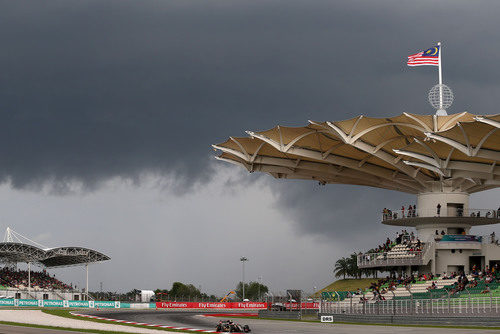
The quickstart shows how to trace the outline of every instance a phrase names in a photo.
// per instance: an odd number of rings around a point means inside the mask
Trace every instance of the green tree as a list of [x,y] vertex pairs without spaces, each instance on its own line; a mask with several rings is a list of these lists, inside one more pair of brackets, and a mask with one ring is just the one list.
[[362,271],[358,268],[357,263],[357,255],[358,254],[354,253],[350,255],[351,256],[347,259],[348,265],[348,275],[354,278],[361,278],[362,274]]
[[174,282],[172,286],[172,288],[169,292],[170,299],[171,298],[179,298],[179,297],[192,299],[193,298],[200,298],[202,295],[199,289],[197,288],[192,284],[184,284],[180,282]]
[[[251,300],[255,301],[256,300],[260,300],[261,296],[267,292],[269,291],[267,286],[264,285],[257,282],[252,281],[248,283],[245,283],[245,298]],[[243,286],[242,282],[239,282],[237,286],[235,291],[236,295],[239,299],[243,299]]]
[[338,278],[342,276],[344,280],[350,273],[349,270],[349,259],[344,257],[342,257],[342,258],[336,261],[334,269],[335,277]]

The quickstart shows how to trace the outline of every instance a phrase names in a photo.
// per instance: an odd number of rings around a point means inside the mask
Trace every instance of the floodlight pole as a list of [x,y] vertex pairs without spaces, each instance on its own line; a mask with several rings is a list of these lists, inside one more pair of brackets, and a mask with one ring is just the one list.
[[248,261],[248,258],[244,257],[241,257],[240,260],[242,263],[242,302],[245,298],[245,262]]
[[258,279],[258,298],[259,302],[261,301],[261,297],[260,290],[261,286],[262,276],[259,276]]
[[28,294],[31,295],[31,262],[28,262]]
[[88,276],[88,263],[86,263],[86,288],[87,302],[89,299],[89,293],[88,288],[89,286],[88,281],[89,283]]
[[443,90],[442,83],[443,85],[442,74],[442,47],[441,42],[438,42],[437,45],[439,46],[438,59],[438,65],[440,92],[440,100],[439,109],[442,110],[443,110]]

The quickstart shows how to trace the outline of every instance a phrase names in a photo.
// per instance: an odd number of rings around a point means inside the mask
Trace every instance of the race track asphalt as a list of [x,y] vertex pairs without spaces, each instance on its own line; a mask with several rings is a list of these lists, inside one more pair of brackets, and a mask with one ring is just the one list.
[[[233,319],[233,321],[242,324],[248,324],[252,330],[252,334],[274,334],[293,333],[316,334],[324,333],[347,334],[365,334],[369,333],[380,334],[428,334],[432,333],[449,334],[455,333],[462,334],[495,333],[500,333],[498,330],[441,328],[417,327],[385,326],[361,325],[333,324],[266,320],[250,318],[248,319]],[[190,311],[140,310],[119,310],[115,311],[102,311],[86,312],[84,313],[109,318],[131,321],[200,329],[214,330],[218,321],[227,319],[228,318],[207,317],[201,316],[210,312]]]
[[74,334],[83,333],[81,332],[74,331],[58,330],[45,329],[37,328],[33,328],[21,326],[16,326],[4,325],[0,324],[0,334]]

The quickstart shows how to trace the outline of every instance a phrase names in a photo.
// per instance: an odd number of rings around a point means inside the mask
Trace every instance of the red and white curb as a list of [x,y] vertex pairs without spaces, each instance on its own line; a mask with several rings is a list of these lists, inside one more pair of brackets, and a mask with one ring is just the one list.
[[156,328],[162,328],[179,330],[183,330],[196,332],[209,333],[221,333],[214,330],[206,330],[190,328],[182,327],[178,327],[165,325],[153,324],[137,322],[123,320],[107,318],[90,315],[81,314],[72,312],[70,312],[71,314],[75,316],[95,319],[100,320],[104,320],[118,323],[127,324],[138,325]]
[[217,317],[221,318],[226,317],[258,317],[258,313],[210,313],[206,314],[203,314],[199,316],[206,317]]

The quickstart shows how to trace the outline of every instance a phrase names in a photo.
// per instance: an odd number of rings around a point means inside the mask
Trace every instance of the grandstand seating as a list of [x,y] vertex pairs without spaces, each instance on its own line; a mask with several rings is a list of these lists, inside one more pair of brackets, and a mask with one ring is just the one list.
[[[394,299],[395,300],[413,299],[435,299],[447,297],[454,284],[458,281],[458,278],[446,279],[438,279],[423,281],[418,281],[407,288],[402,285],[397,286],[395,290],[391,292],[389,291],[383,295],[386,300]],[[485,283],[484,280],[480,280],[476,287],[471,287],[466,290],[457,292],[449,297],[454,298],[483,297],[487,296],[500,297],[500,283]],[[324,292],[322,295],[323,299],[338,301],[339,305],[348,305],[352,302],[348,297],[348,291],[338,291],[336,292]],[[373,295],[370,289],[365,289],[364,292],[369,304],[373,302]],[[492,294],[485,294],[481,293],[486,289],[487,284]],[[360,295],[355,295],[352,300],[358,304]],[[428,289],[434,281],[437,288],[430,291]],[[381,288],[387,288],[388,284],[384,284]],[[468,280],[472,280],[472,276],[468,276]]]
[[416,256],[415,252],[410,251],[410,247],[406,245],[402,244],[400,244],[393,246],[387,253],[387,257],[388,259],[407,258],[412,258]]
[[[74,290],[71,286],[66,284],[51,276],[45,271],[38,272],[33,270],[31,273],[31,287],[33,291],[42,290],[46,291],[57,290]],[[28,272],[24,270],[11,270],[6,267],[0,270],[0,284],[2,284],[3,289],[11,288],[22,289],[26,289],[28,286]]]

